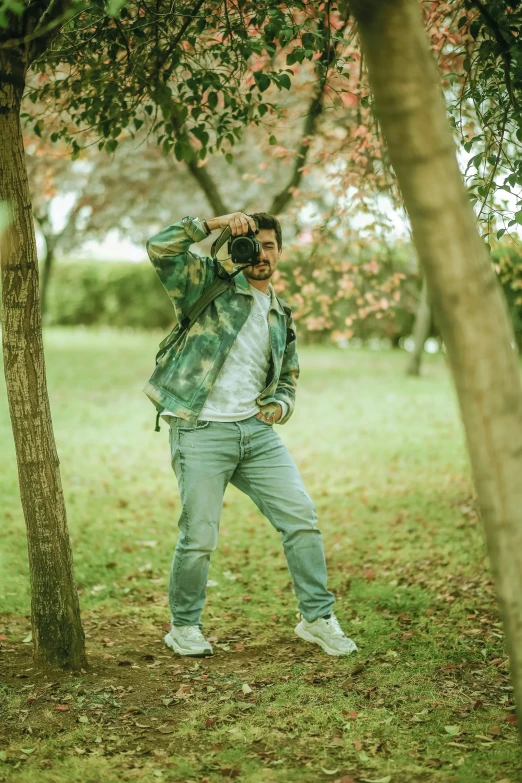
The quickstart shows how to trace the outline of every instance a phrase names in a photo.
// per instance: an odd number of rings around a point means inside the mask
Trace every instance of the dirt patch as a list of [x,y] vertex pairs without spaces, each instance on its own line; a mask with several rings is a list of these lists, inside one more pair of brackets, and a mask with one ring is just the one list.
[[0,678],[3,684],[4,715],[0,724],[0,746],[13,748],[12,761],[22,761],[27,758],[22,749],[36,739],[53,739],[80,729],[91,730],[90,745],[108,755],[121,752],[121,744],[144,755],[162,748],[170,751],[181,750],[182,741],[173,737],[177,727],[196,708],[202,730],[216,725],[215,697],[229,705],[226,716],[218,719],[233,722],[254,706],[257,700],[254,667],[265,661],[273,661],[297,652],[292,658],[306,659],[313,653],[284,638],[274,639],[271,647],[246,645],[236,638],[213,641],[215,654],[204,658],[183,657],[171,652],[161,642],[169,624],[150,630],[137,630],[133,623],[117,617],[104,618],[102,622],[84,619],[89,668],[78,673],[42,672],[34,668],[31,643],[20,641],[28,636],[28,619],[8,617],[3,624],[8,630],[0,641]]

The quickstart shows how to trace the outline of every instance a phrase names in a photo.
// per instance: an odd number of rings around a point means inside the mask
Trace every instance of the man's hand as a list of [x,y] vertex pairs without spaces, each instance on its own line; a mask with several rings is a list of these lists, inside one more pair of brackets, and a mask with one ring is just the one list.
[[249,229],[255,232],[257,228],[253,218],[241,212],[235,212],[223,216],[211,218],[206,221],[209,229],[212,231],[218,228],[222,229],[230,225],[232,235],[236,236],[248,234]]
[[281,418],[282,414],[282,406],[278,403],[270,403],[269,405],[265,406],[263,410],[256,414],[256,418],[261,419],[271,424],[275,423]]

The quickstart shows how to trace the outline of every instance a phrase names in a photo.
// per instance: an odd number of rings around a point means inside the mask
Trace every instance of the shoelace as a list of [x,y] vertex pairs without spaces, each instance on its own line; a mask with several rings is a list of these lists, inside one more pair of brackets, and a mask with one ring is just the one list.
[[200,642],[204,642],[205,640],[198,626],[189,626],[185,628],[184,634],[185,638],[191,641]]
[[346,637],[335,615],[331,614],[333,615],[328,619],[326,621],[329,625],[332,631],[332,635],[338,637]]

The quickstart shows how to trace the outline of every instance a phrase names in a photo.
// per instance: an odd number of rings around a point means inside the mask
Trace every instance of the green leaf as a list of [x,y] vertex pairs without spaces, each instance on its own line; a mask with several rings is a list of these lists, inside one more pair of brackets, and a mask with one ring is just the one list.
[[207,99],[208,105],[211,110],[213,110],[216,108],[218,101],[218,97],[217,93],[213,92],[210,92]]
[[277,144],[277,140],[275,136],[273,135],[272,134],[269,138],[269,144],[272,145],[273,145]]
[[105,146],[107,153],[111,153],[115,151],[118,145],[118,141],[115,139],[111,139],[106,142]]
[[279,77],[279,82],[280,86],[288,90],[291,88],[291,82],[290,77],[286,74],[281,74]]
[[515,213],[515,222],[522,225],[522,210],[520,210]]
[[497,239],[499,239],[504,235],[506,230],[502,228],[503,229],[499,229],[496,234]]
[[475,40],[477,39],[480,31],[482,27],[482,21],[480,20],[475,20],[470,26],[470,33]]
[[229,165],[233,163],[233,156],[231,153],[227,153],[226,155],[225,153],[225,159],[226,161]]
[[125,4],[126,0],[108,0],[107,7],[106,5],[108,15],[113,17],[117,16]]
[[254,77],[259,90],[263,92],[270,86],[271,82],[270,77],[266,74],[260,71],[256,71],[258,72],[254,72]]

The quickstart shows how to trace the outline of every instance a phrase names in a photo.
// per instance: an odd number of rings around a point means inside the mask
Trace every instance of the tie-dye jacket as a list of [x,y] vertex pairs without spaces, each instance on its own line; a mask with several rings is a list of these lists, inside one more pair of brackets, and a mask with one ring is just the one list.
[[[202,313],[195,324],[160,359],[150,379],[142,389],[159,411],[168,410],[187,421],[195,423],[231,348],[252,307],[253,299],[249,284],[242,272],[233,278],[233,285],[217,297]],[[202,240],[206,235],[198,218],[187,217],[154,235],[147,243],[147,253],[173,304],[178,325],[216,275],[216,264],[211,258],[199,256],[189,250],[191,244]],[[289,420],[294,408],[296,384],[299,374],[295,327],[290,307],[279,298],[270,284],[271,302],[268,316],[271,348],[271,359],[265,387],[256,400],[262,412],[271,413],[278,408],[278,399],[288,404],[287,414],[277,422],[281,424]],[[237,395],[241,395],[241,388],[237,388]]]

